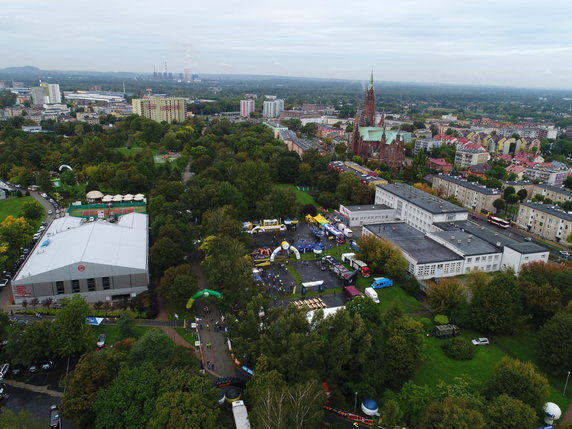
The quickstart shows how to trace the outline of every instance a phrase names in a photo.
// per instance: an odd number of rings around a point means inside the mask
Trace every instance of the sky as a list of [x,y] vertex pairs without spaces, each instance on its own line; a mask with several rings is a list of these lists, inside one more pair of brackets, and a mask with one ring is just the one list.
[[288,0],[284,1],[260,0],[101,0],[94,2],[71,0],[3,0],[0,18],[0,68],[29,65],[48,70],[79,70],[144,72],[163,71],[166,60],[169,72],[178,73],[190,66],[192,73],[251,74],[329,78],[368,79],[373,66],[376,81],[421,82],[572,89],[572,2],[568,0],[353,0]]

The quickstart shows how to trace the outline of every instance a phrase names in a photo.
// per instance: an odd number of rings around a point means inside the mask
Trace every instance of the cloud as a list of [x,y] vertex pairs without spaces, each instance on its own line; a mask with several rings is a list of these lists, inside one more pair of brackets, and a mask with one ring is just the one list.
[[[168,61],[169,70],[178,71],[190,64],[194,72],[203,73],[231,72],[235,73],[284,74],[319,77],[366,78],[372,63],[387,80],[403,80],[463,83],[512,84],[515,80],[511,69],[513,64],[519,63],[519,85],[572,87],[569,77],[572,73],[571,38],[568,0],[552,0],[548,3],[529,0],[402,0],[395,2],[360,0],[353,2],[338,0],[290,0],[286,2],[215,0],[200,2],[176,0],[160,3],[142,0],[100,0],[97,7],[86,12],[82,3],[75,0],[58,0],[57,7],[39,0],[20,0],[4,6],[0,22],[3,44],[0,66],[20,65],[21,57],[33,58],[39,67],[68,69],[77,68],[77,58],[82,58],[81,66],[97,70],[113,70],[151,71],[153,65]],[[13,22],[25,22],[26,26],[14,26]]]

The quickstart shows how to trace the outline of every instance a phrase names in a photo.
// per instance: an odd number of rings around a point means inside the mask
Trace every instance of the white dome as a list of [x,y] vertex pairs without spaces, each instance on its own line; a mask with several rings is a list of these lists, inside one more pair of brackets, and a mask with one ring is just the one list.
[[556,404],[551,402],[547,402],[544,406],[543,409],[547,417],[549,417],[552,419],[556,420],[560,418],[561,416],[561,411],[560,407]]

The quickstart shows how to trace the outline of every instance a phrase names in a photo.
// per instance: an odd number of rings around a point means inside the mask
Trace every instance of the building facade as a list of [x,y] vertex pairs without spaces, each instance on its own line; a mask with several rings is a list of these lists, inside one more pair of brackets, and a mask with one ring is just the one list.
[[339,212],[347,223],[344,222],[347,226],[352,227],[389,222],[395,220],[395,209],[384,205],[362,205],[348,206],[340,205]]
[[527,168],[524,172],[524,176],[530,179],[536,179],[546,183],[547,184],[555,186],[562,186],[562,185],[568,176],[572,173],[569,169],[564,170],[556,168],[544,167],[536,166],[531,168]]
[[281,112],[284,110],[284,99],[276,99],[274,100],[265,100],[263,104],[263,117],[268,118],[275,118],[280,117]]
[[454,197],[463,204],[463,206],[479,212],[483,210],[494,212],[496,211],[493,204],[494,201],[502,197],[502,193],[496,189],[491,189],[477,183],[464,180],[454,176],[442,175],[437,175],[433,177],[432,188],[436,190],[438,194],[444,197]]
[[559,202],[572,201],[572,190],[565,187],[561,187],[544,184],[535,184],[533,186],[532,195],[534,196],[539,194],[555,202]]
[[478,144],[470,143],[466,144],[461,144],[457,145],[457,150],[455,156],[455,166],[466,169],[474,165],[480,164],[484,164],[490,159],[490,155],[485,148]]
[[405,142],[400,132],[386,130],[385,123],[385,118],[383,113],[378,125],[376,122],[375,99],[375,94],[372,74],[365,96],[363,111],[358,111],[356,115],[352,137],[352,144],[351,148],[354,155],[359,155],[365,162],[371,159],[379,161],[393,168],[402,168],[405,162]]
[[240,100],[240,116],[246,118],[250,117],[250,113],[254,112],[255,110],[255,101],[251,99]]
[[546,239],[558,242],[565,241],[568,236],[572,231],[572,215],[552,205],[542,204],[530,202],[525,202],[520,204],[516,222],[518,226],[531,232],[537,234]]
[[186,114],[186,100],[183,98],[172,98],[150,97],[149,98],[137,99],[132,99],[133,113],[135,114],[143,116],[158,122],[163,122],[172,123],[173,121],[184,122]]
[[402,220],[409,225],[420,231],[425,233],[436,230],[434,224],[440,222],[452,222],[465,220],[469,217],[467,210],[406,184],[387,184],[385,185],[377,185],[376,189],[375,204],[383,204],[396,210],[396,218]]

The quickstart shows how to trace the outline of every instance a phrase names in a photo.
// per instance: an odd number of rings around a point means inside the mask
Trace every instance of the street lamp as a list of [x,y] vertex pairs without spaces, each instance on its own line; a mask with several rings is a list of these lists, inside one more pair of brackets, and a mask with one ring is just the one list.
[[568,383],[571,371],[568,371],[567,374],[567,376],[563,392],[564,397],[566,394],[567,385]]
[[354,414],[356,413],[357,409],[357,396],[358,392],[355,392],[354,401]]

